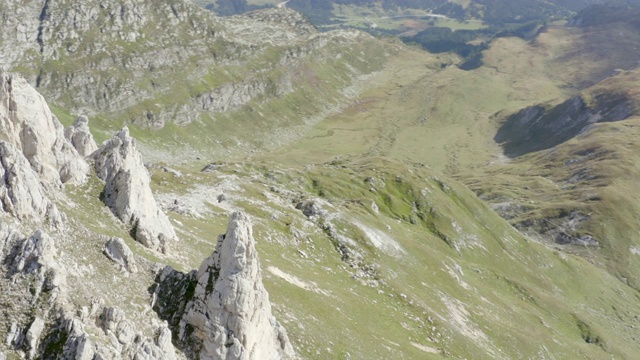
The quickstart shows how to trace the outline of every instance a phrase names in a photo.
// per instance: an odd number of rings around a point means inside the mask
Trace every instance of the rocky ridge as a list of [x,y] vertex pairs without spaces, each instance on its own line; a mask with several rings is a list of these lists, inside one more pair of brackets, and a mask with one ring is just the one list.
[[3,72],[0,76],[0,140],[8,142],[20,150],[29,162],[32,168],[42,180],[44,186],[50,188],[59,188],[63,183],[80,184],[84,182],[88,166],[70,143],[64,138],[64,129],[58,120],[51,112],[43,97],[21,77]]
[[3,178],[0,185],[1,210],[21,220],[28,220],[35,223],[42,223],[46,221],[55,229],[63,226],[64,218],[50,198],[56,197],[66,183],[79,185],[85,181],[88,165],[77,152],[71,143],[65,139],[62,126],[52,113],[43,98],[21,76],[0,72],[0,172]]
[[[147,340],[140,334],[129,343],[138,345],[117,349],[94,342],[85,330],[91,323],[92,316],[88,310],[82,312],[82,320],[68,311],[75,306],[70,299],[74,286],[66,281],[78,274],[63,262],[58,246],[65,246],[59,239],[71,236],[74,230],[64,226],[66,217],[51,199],[60,200],[66,197],[64,184],[83,184],[87,175],[88,166],[71,142],[65,138],[61,124],[51,113],[44,99],[23,79],[17,75],[2,73],[0,77],[0,125],[3,131],[0,143],[0,161],[2,209],[0,213],[0,231],[3,280],[0,285],[8,291],[1,299],[2,303],[18,310],[1,322],[9,327],[5,344],[29,359],[56,357],[83,359],[111,359],[120,357],[133,358],[138,354],[150,359],[165,359],[174,349],[168,340]],[[85,150],[95,143],[88,130],[86,118],[81,117],[73,129],[71,139],[80,148]],[[112,256],[124,259],[127,270],[135,271],[134,255],[125,247],[110,246]],[[46,232],[39,228],[46,221],[53,232]],[[34,227],[32,236],[24,237],[22,232]],[[117,257],[113,249],[121,250]]]
[[[153,312],[137,314],[134,322],[122,307],[107,306],[101,292],[86,283],[94,265],[80,266],[74,254],[78,247],[92,248],[96,238],[105,239],[104,235],[86,229],[74,219],[64,226],[65,213],[58,210],[51,198],[65,203],[65,209],[70,210],[65,183],[84,180],[86,168],[87,164],[75,148],[86,154],[95,153],[91,159],[99,177],[105,180],[104,201],[120,219],[133,226],[133,235],[139,241],[155,250],[168,249],[167,240],[176,238],[173,228],[166,217],[155,204],[147,171],[126,127],[94,151],[95,142],[88,128],[87,117],[79,117],[63,136],[62,127],[40,96],[22,96],[37,94],[25,81],[9,73],[2,78],[9,79],[9,90],[2,93],[1,124],[6,131],[0,145],[0,160],[2,207],[0,214],[0,286],[3,290],[0,299],[6,315],[0,322],[0,327],[7,330],[0,352],[7,350],[24,358],[123,359],[185,359],[183,352],[197,353],[205,343],[207,351],[225,352],[225,344],[207,343],[211,328],[202,328],[199,334],[204,337],[199,347],[176,352],[168,325],[155,317]],[[252,249],[248,268],[251,272],[251,291],[257,290],[256,299],[245,312],[244,298],[227,289],[222,293],[216,293],[228,307],[241,312],[232,316],[220,309],[217,316],[209,310],[208,315],[231,321],[221,324],[244,336],[232,350],[250,355],[268,353],[275,341],[288,354],[293,353],[284,331],[271,316],[267,293],[262,285],[252,238],[240,238],[251,243],[240,245]],[[116,264],[106,268],[121,270],[115,277],[129,278],[134,283],[143,283],[156,265],[135,255],[123,239],[112,237],[102,246],[103,258]],[[272,339],[264,332],[270,325],[277,326]],[[51,233],[39,229],[46,219],[51,225]],[[210,295],[205,284],[195,299]],[[42,148],[43,144],[53,144],[53,151],[47,155]],[[256,324],[243,325],[245,315],[252,317]],[[95,297],[80,299],[89,288]],[[245,217],[239,215],[240,226],[246,229]],[[91,253],[81,249],[83,258]],[[28,237],[21,235],[28,230],[32,235]],[[136,323],[142,319],[151,325]],[[90,305],[81,305],[90,300]]]
[[576,96],[549,109],[542,105],[528,107],[508,117],[497,132],[494,140],[502,145],[507,156],[516,157],[527,153],[551,148],[564,142],[576,136],[585,130],[589,125],[600,122],[614,122],[623,120],[633,115],[635,111],[634,101],[628,95],[621,93],[600,93],[593,97],[591,104],[587,104],[582,96]]
[[31,169],[30,165],[22,153],[12,145],[6,142],[0,142],[0,176],[2,180],[0,183],[0,190],[1,210],[15,217],[20,220],[30,220],[36,222],[42,222],[48,218],[53,226],[61,226],[62,220],[56,206],[48,198],[37,174]]

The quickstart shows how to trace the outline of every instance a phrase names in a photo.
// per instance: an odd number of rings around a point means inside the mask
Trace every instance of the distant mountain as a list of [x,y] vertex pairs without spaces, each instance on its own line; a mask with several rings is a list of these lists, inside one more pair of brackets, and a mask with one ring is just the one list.
[[[339,6],[347,6],[385,12],[391,12],[417,10],[429,11],[452,18],[460,20],[482,20],[491,24],[499,24],[517,22],[524,22],[534,19],[548,19],[565,18],[593,4],[603,4],[607,0],[529,0],[525,1],[499,0],[472,0],[467,2],[446,0],[291,0],[285,5],[306,14],[315,24],[326,24],[335,22],[335,17],[342,15]],[[228,15],[241,13],[265,6],[274,6],[283,2],[277,1],[226,0],[196,0],[194,1],[221,15]]]
[[615,1],[602,5],[595,5],[584,9],[571,19],[569,26],[586,27],[604,25],[614,23],[625,23],[634,25],[640,29],[640,1],[631,2],[625,1],[619,2]]

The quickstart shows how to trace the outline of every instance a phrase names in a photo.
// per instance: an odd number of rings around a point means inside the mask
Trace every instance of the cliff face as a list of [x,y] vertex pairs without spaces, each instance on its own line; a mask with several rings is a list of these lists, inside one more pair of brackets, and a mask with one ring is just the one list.
[[62,125],[52,113],[41,95],[20,76],[7,73],[0,73],[0,179],[0,210],[20,220],[26,220],[39,224],[46,222],[55,229],[63,226],[63,219],[55,204],[49,199],[63,189],[64,184],[82,184],[86,178],[88,166],[70,142],[64,137]]
[[[173,227],[166,216],[156,204],[150,185],[149,175],[126,127],[96,150],[86,117],[79,117],[75,124],[67,129],[68,141],[62,134],[62,126],[50,112],[42,97],[21,78],[10,74],[2,74],[0,121],[3,131],[0,144],[0,285],[4,290],[0,297],[6,315],[0,322],[6,348],[26,358],[105,359],[137,358],[150,359],[183,359],[185,355],[176,353],[168,324],[160,322],[149,312],[127,314],[128,307],[121,304],[108,306],[104,298],[113,292],[129,297],[145,289],[146,274],[153,273],[154,265],[144,259],[140,262],[123,239],[110,237],[105,243],[94,240],[108,238],[86,228],[75,219],[65,222],[66,217],[51,199],[64,202],[66,212],[75,206],[62,184],[82,180],[87,176],[87,164],[75,147],[91,154],[97,176],[104,181],[102,199],[116,217],[129,228],[134,239],[153,250],[165,251],[177,237]],[[283,328],[273,319],[267,293],[264,288],[250,224],[245,214],[234,214],[227,235],[221,238],[214,254],[204,262],[198,273],[193,272],[195,289],[180,317],[183,326],[197,330],[190,336],[194,347],[181,349],[202,359],[277,359],[294,355],[292,347]],[[102,289],[103,276],[88,280],[93,268],[106,259],[112,261],[101,271],[114,271],[114,279],[119,285],[126,276],[133,285],[128,289]],[[77,263],[91,254],[97,244],[100,256],[81,269]],[[41,229],[48,221],[50,232]],[[31,236],[23,236],[24,230],[30,230]],[[110,216],[98,216],[102,222]],[[91,306],[81,305],[89,301]]]
[[196,275],[197,284],[193,298],[187,305],[181,325],[181,336],[185,336],[185,327],[189,326],[195,331],[191,334],[202,342],[200,359],[273,359],[292,358],[293,349],[283,328],[271,314],[271,307],[267,293],[262,283],[262,273],[253,238],[252,226],[246,214],[234,213],[230,219],[227,233],[219,237],[215,252],[201,264]]
[[635,111],[635,106],[633,100],[623,93],[608,93],[596,95],[591,104],[587,104],[581,96],[577,96],[549,109],[539,105],[526,108],[507,118],[498,131],[494,139],[497,143],[501,143],[507,156],[514,157],[535,151],[552,148],[578,135],[590,125],[599,122],[611,122],[623,120],[633,115]]
[[32,168],[42,179],[45,186],[54,188],[59,187],[64,183],[73,183],[78,184],[84,182],[88,166],[64,135],[63,127],[51,112],[43,97],[20,76],[0,72],[0,140],[5,141],[19,149],[28,160]]
[[[0,301],[5,312],[0,322],[6,336],[2,344],[22,358],[109,359],[142,357],[148,359],[171,359],[174,352],[167,329],[153,341],[131,326],[125,329],[117,323],[117,342],[107,345],[86,331],[97,322],[101,301],[97,300],[91,311],[85,306],[74,315],[74,294],[83,293],[76,288],[86,282],[78,281],[77,258],[64,256],[64,249],[83,248],[92,243],[67,243],[66,238],[77,239],[76,234],[88,231],[76,225],[73,218],[69,224],[66,216],[51,199],[69,201],[63,184],[73,183],[83,186],[88,170],[87,163],[63,134],[62,124],[51,113],[43,98],[23,79],[17,75],[0,73],[0,126],[2,133],[0,140],[0,244],[0,286],[4,289]],[[86,119],[81,119],[74,132],[84,132],[78,145],[90,143],[93,139],[86,128]],[[125,257],[127,271],[134,271],[133,254],[121,243],[119,259]],[[41,229],[47,222],[51,231]],[[114,251],[109,252],[115,258]]]

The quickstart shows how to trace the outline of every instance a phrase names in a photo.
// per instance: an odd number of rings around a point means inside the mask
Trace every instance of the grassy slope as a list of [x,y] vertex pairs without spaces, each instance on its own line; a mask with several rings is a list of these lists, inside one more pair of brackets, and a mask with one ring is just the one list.
[[[611,358],[633,358],[638,330],[629,326],[640,309],[635,291],[617,281],[606,272],[577,257],[556,252],[524,238],[462,185],[423,167],[410,167],[392,160],[368,158],[361,161],[338,161],[301,170],[280,167],[274,163],[230,163],[211,174],[191,173],[187,168],[182,179],[160,171],[154,174],[156,190],[165,193],[170,191],[184,201],[197,198],[212,203],[202,219],[169,213],[179,230],[182,242],[175,250],[173,259],[182,270],[194,269],[213,247],[215,234],[224,231],[228,211],[241,208],[253,216],[265,281],[278,318],[284,323],[299,353],[306,358],[341,358],[348,354],[358,359],[467,357],[484,358],[519,358],[552,355],[561,358]],[[349,247],[361,254],[360,268],[353,268],[341,260],[334,241],[316,224],[308,221],[295,206],[297,199],[321,198],[338,234],[354,241]],[[401,255],[377,247],[364,229],[396,243],[405,251]],[[228,200],[218,204],[214,197],[223,192]],[[374,269],[367,277],[361,269]],[[371,203],[377,203],[379,214],[372,209]],[[208,190],[193,190],[204,185]]]
[[[573,93],[563,88],[563,80],[542,75],[548,60],[558,53],[563,41],[546,34],[532,45],[516,39],[500,39],[485,55],[487,67],[466,73],[453,68],[439,69],[440,63],[456,62],[456,58],[430,56],[413,50],[401,50],[384,71],[371,79],[363,96],[344,111],[319,122],[302,140],[271,153],[254,155],[251,165],[240,163],[226,165],[211,176],[192,171],[201,164],[183,158],[184,179],[160,172],[154,173],[154,188],[160,197],[204,200],[203,219],[171,213],[182,239],[171,258],[161,258],[133,246],[141,257],[167,262],[185,271],[197,267],[213,248],[215,235],[224,231],[228,211],[239,208],[253,214],[266,283],[277,317],[284,322],[299,353],[306,358],[340,358],[348,353],[354,358],[519,358],[554,356],[558,358],[631,358],[637,353],[638,330],[632,326],[640,309],[637,292],[586,260],[550,250],[520,235],[463,186],[437,173],[443,171],[454,173],[496,161],[500,149],[490,141],[501,115],[543,100],[550,100]],[[333,242],[316,224],[310,223],[291,203],[298,196],[325,198],[331,212],[343,214],[333,222],[340,234],[353,240],[366,268],[376,269],[371,277],[352,278],[359,271],[342,262]],[[231,153],[247,151],[236,143],[239,128],[212,122],[150,134],[136,133],[148,148],[185,141],[196,144],[203,139],[193,133],[217,131]],[[91,229],[104,233],[107,227],[84,215],[102,212],[93,188],[72,190],[72,198],[94,194],[69,211]],[[252,105],[229,116],[222,124],[232,124],[258,109],[271,119],[273,114],[294,114],[304,99],[288,99],[263,105]],[[603,221],[634,222],[633,215],[613,218],[606,211],[628,211],[616,207],[633,187],[633,176],[606,196],[606,205],[597,214]],[[374,246],[368,235],[356,222],[394,239],[406,252],[400,259]],[[517,194],[523,184],[539,184],[536,190],[550,198],[557,196],[542,175],[516,180],[513,191]],[[362,161],[337,161],[332,164],[302,167],[311,163],[322,163],[344,154],[369,157]],[[616,222],[602,236],[633,237]],[[383,156],[427,164],[425,169],[377,158]],[[534,156],[511,168],[525,172],[536,162]],[[100,246],[93,244],[85,262],[100,258]],[[282,278],[283,272],[307,284],[303,289]],[[230,199],[218,205],[214,197],[223,192]],[[490,171],[480,181],[502,179]],[[252,130],[265,131],[258,124],[245,120]],[[117,228],[112,235],[126,236],[126,229]],[[363,181],[367,176],[376,179],[373,187]],[[324,75],[331,79],[333,69],[324,69]],[[371,202],[378,204],[379,215],[372,209]],[[60,117],[68,121],[72,118],[61,112]],[[624,248],[629,244],[621,242],[614,245]],[[132,302],[143,303],[143,295]],[[202,147],[213,145],[204,139]],[[119,301],[115,293],[109,301]]]
[[[384,9],[381,3],[375,3],[366,5],[348,4],[334,4],[331,19],[335,24],[315,24],[327,29],[349,27],[375,31],[379,29],[396,32],[417,32],[431,26],[447,27],[453,29],[468,29],[473,30],[485,27],[483,22],[479,20],[460,21],[455,19],[430,17],[430,11],[410,8]],[[251,6],[275,6],[283,2],[278,0],[248,0],[247,4]],[[193,2],[203,7],[215,6],[216,0],[193,0]]]
[[352,106],[320,123],[299,142],[276,152],[284,162],[293,160],[299,163],[325,161],[342,154],[389,156],[399,159],[423,163],[436,170],[454,173],[462,169],[474,168],[495,160],[501,151],[492,140],[498,125],[494,115],[502,111],[509,112],[542,101],[554,99],[567,94],[558,83],[541,74],[546,66],[545,57],[550,50],[529,44],[518,39],[498,39],[485,55],[486,66],[468,73],[451,66],[441,70],[439,65],[457,61],[447,55],[435,56],[408,50],[401,53],[402,57],[391,64],[385,75],[377,80]]
[[[232,78],[237,80],[255,68],[265,68],[261,75],[269,81],[278,82],[282,76],[289,76],[293,85],[293,92],[273,98],[259,98],[236,110],[217,114],[201,114],[199,119],[187,125],[166,124],[162,129],[153,130],[137,127],[132,128],[132,134],[156,152],[177,159],[188,157],[203,156],[209,157],[237,155],[244,156],[249,153],[277,147],[299,138],[316,119],[349,101],[350,91],[345,92],[359,77],[382,69],[390,55],[397,51],[397,45],[384,43],[364,35],[357,41],[330,40],[321,50],[313,52],[287,69],[287,73],[280,67],[275,65],[281,53],[287,49],[275,48],[252,59],[247,64],[212,69],[210,76],[215,79],[220,74],[233,74]],[[92,130],[99,141],[105,140],[115,131],[138,113],[146,111],[150,102],[159,109],[174,108],[176,99],[172,97],[173,92],[164,97],[139,104],[120,113],[96,116],[92,120]],[[63,123],[70,124],[73,118],[61,106],[54,106],[53,110]],[[216,134],[204,138],[201,134]]]
[[[559,229],[574,237],[591,236],[599,243],[589,248],[573,245],[563,246],[564,250],[579,254],[608,269],[624,282],[638,289],[640,265],[635,251],[640,241],[636,234],[638,230],[633,214],[637,212],[635,199],[637,172],[637,109],[634,116],[618,123],[603,123],[591,126],[575,138],[554,148],[516,158],[512,163],[493,166],[460,174],[460,178],[485,199],[492,203],[510,218],[510,222],[522,229],[542,236],[545,241],[554,241],[554,230]],[[552,29],[541,41],[560,45],[549,63],[558,65],[558,77],[578,87],[594,83],[617,68],[629,68],[626,51],[633,51],[634,46],[621,46],[634,39],[616,37],[621,24],[614,24],[613,37],[603,40],[604,30],[600,28],[581,30]],[[629,99],[635,109],[640,102],[637,87],[640,72],[636,69],[606,79],[580,93],[588,103],[601,94],[622,94]],[[580,56],[576,56],[577,49],[588,37],[594,41],[591,50],[583,48]],[[586,221],[570,224],[574,213],[589,217]],[[595,53],[592,49],[603,43],[608,43]],[[577,62],[584,64],[579,71],[575,68]],[[610,56],[597,56],[603,52],[610,51]],[[573,41],[576,48],[566,46]],[[578,77],[580,82],[569,82]]]

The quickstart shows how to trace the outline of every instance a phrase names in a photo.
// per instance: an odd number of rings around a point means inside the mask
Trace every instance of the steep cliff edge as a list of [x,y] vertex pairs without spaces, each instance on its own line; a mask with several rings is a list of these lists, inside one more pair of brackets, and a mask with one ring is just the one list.
[[[88,230],[74,218],[69,219],[66,212],[79,205],[69,198],[69,193],[87,186],[88,165],[76,148],[86,153],[92,151],[95,143],[89,131],[86,118],[81,116],[67,132],[69,139],[65,138],[62,125],[52,113],[41,95],[18,75],[0,73],[0,196],[0,307],[4,310],[0,326],[4,338],[0,350],[0,359],[5,355],[4,350],[21,358],[35,359],[39,358],[110,359],[123,358],[168,359],[175,358],[169,330],[161,325],[153,325],[150,338],[144,326],[123,321],[108,325],[113,327],[113,334],[106,328],[102,336],[94,330],[104,304],[105,290],[96,290],[97,281],[87,281],[86,276],[105,257],[98,251],[93,257],[90,251],[99,235]],[[106,243],[104,253],[127,272],[136,272],[135,256],[121,238]],[[81,270],[77,265],[88,255],[93,263]],[[118,336],[116,343],[108,344],[107,336]],[[91,300],[91,310],[78,304]],[[43,231],[45,224],[52,231]],[[78,300],[78,296],[86,296],[85,300]],[[91,213],[100,213],[99,207]]]
[[508,117],[498,131],[494,140],[503,146],[505,154],[510,157],[516,157],[527,153],[551,148],[564,142],[576,136],[585,130],[589,125],[600,122],[613,122],[623,120],[633,115],[636,111],[634,101],[629,95],[622,93],[608,92],[598,94],[587,104],[584,96],[576,96],[549,109],[542,105],[538,105],[526,108]]
[[13,216],[22,221],[26,220],[37,223],[48,221],[53,228],[60,228],[63,224],[63,217],[50,199],[62,190],[64,184],[81,184],[85,181],[88,169],[88,165],[64,135],[62,126],[58,120],[51,112],[43,97],[19,75],[0,72],[0,178],[0,210]]

